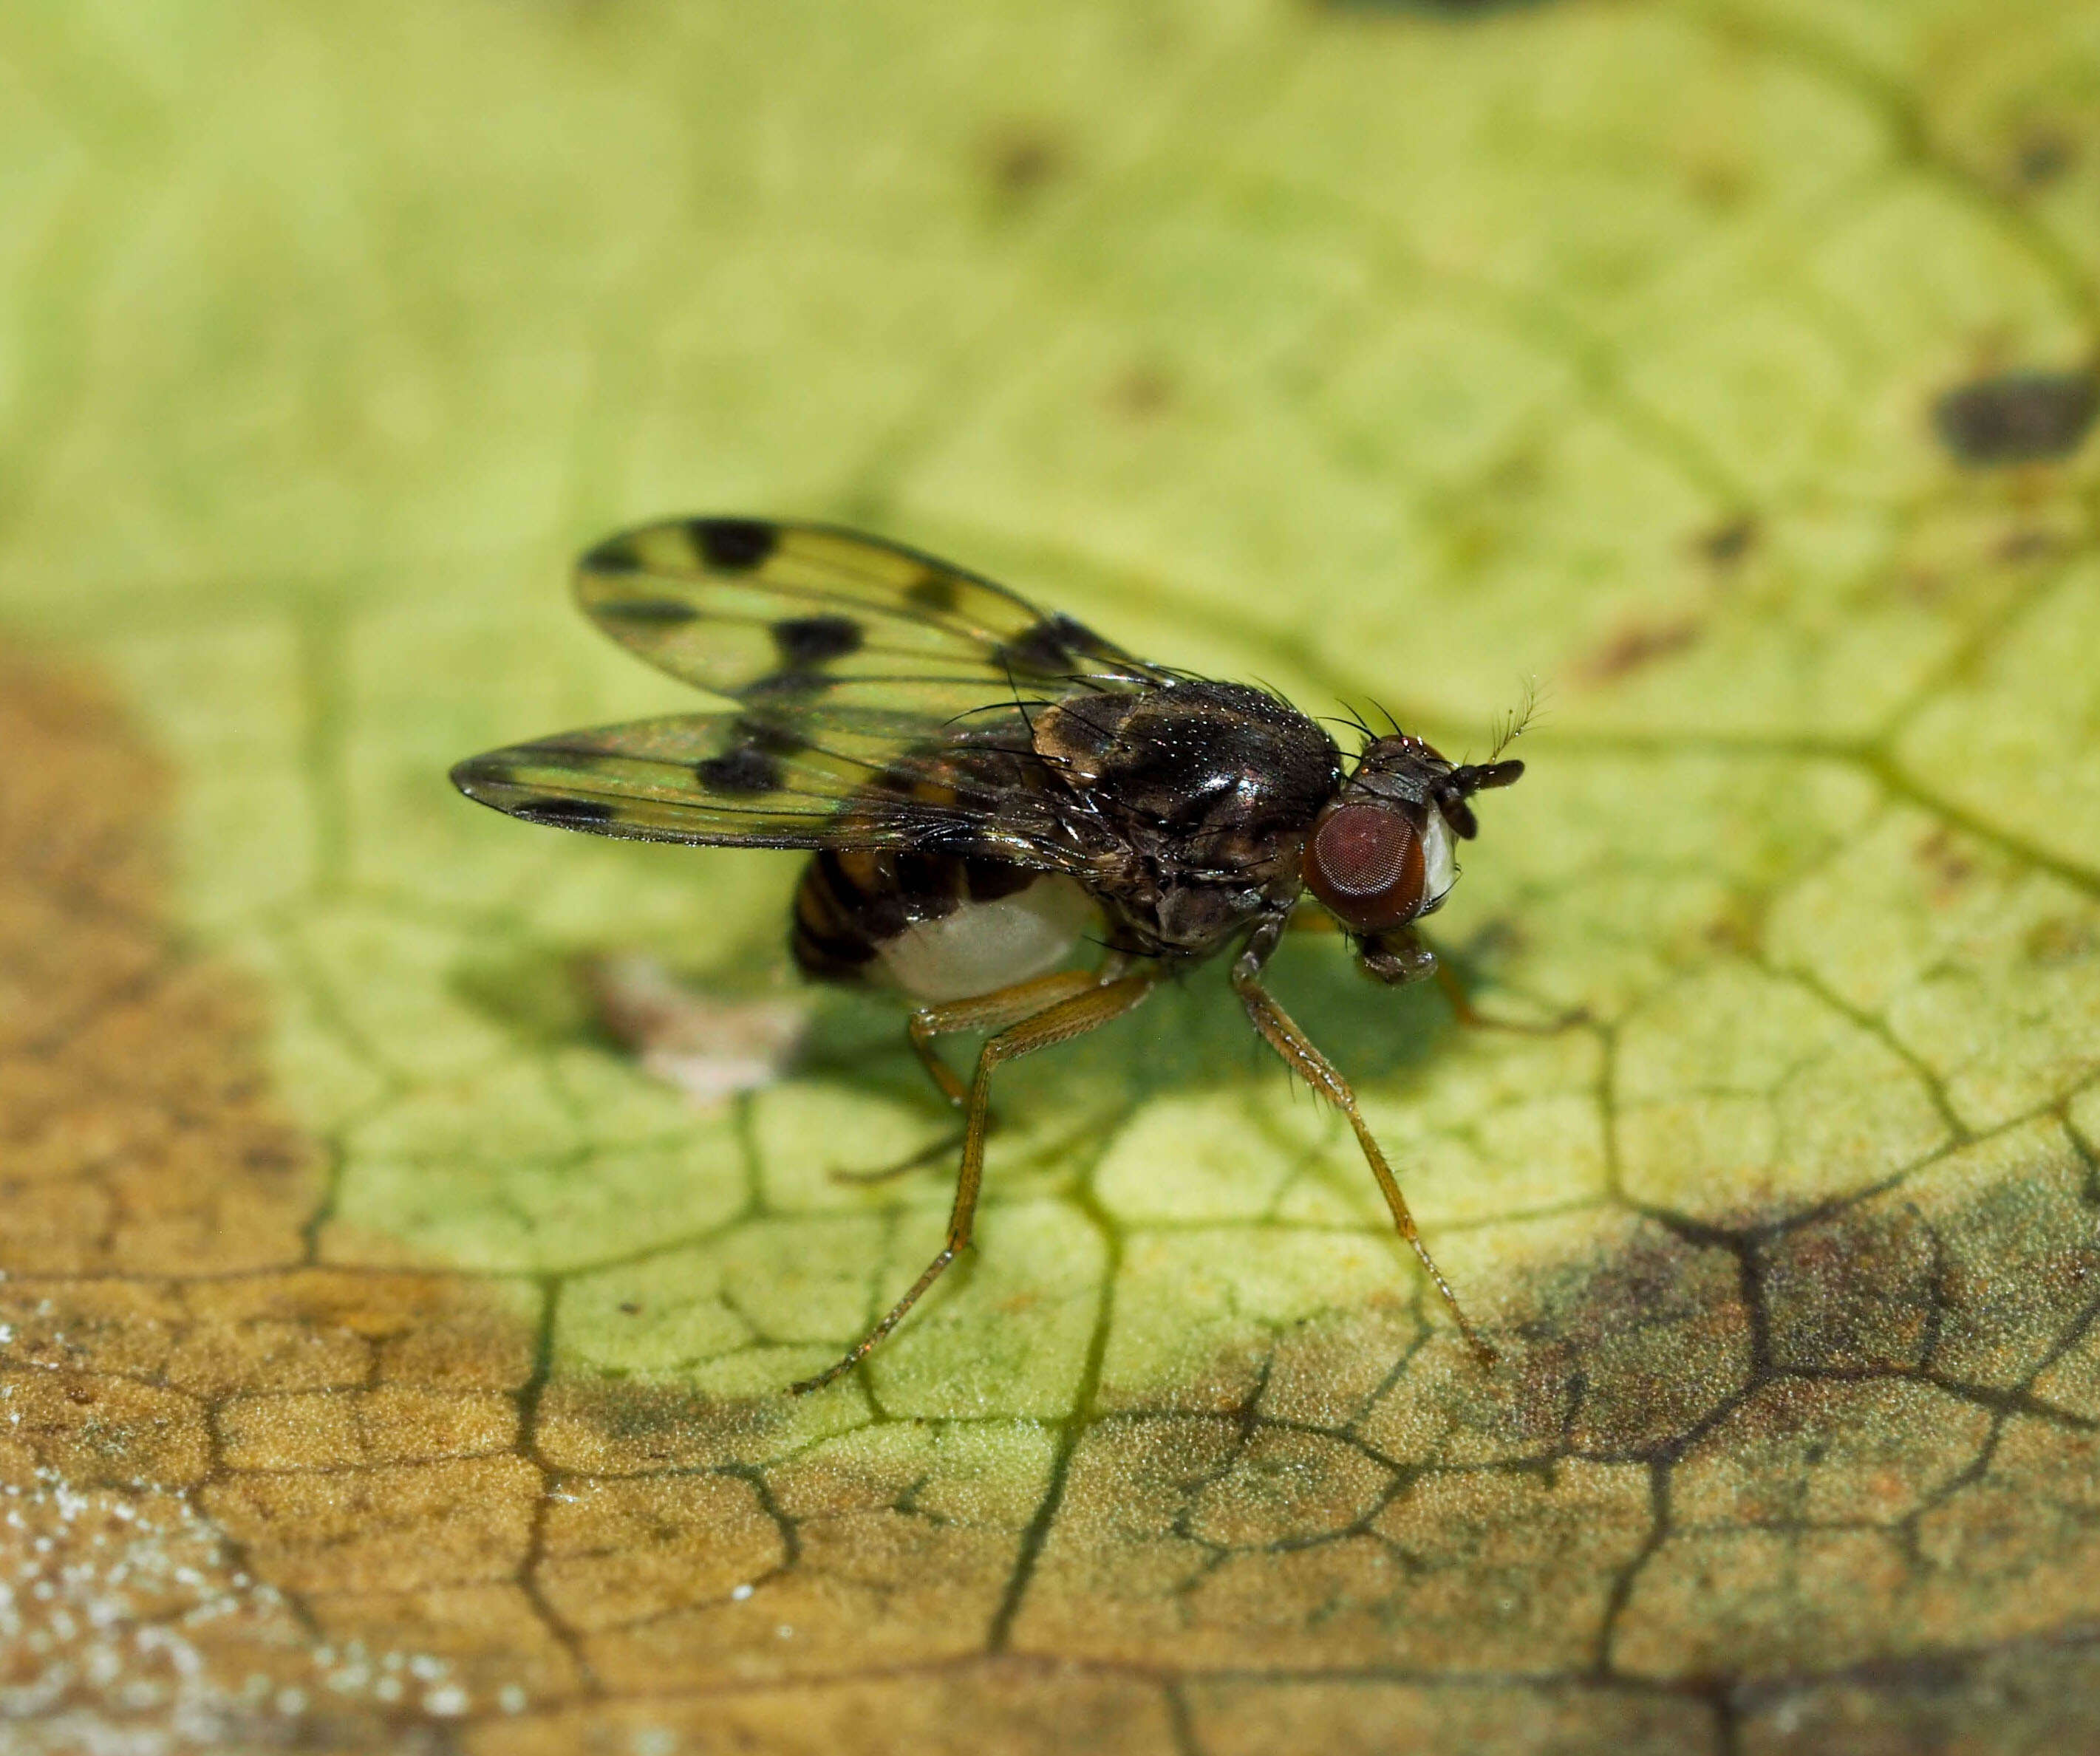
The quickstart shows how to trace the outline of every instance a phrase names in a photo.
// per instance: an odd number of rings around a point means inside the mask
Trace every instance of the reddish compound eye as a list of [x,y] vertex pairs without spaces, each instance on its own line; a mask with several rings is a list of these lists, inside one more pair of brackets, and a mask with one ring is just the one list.
[[1378,804],[1348,803],[1333,807],[1318,821],[1306,847],[1303,865],[1304,880],[1316,897],[1353,932],[1373,933],[1392,929],[1414,918],[1424,900],[1425,860],[1421,838],[1407,816],[1399,810]]

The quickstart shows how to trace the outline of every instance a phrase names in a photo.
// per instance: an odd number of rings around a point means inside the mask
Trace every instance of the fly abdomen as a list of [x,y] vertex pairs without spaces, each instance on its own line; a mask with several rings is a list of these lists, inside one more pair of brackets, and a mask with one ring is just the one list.
[[813,979],[842,981],[858,979],[876,955],[876,940],[868,931],[861,890],[840,872],[836,855],[821,852],[805,865],[794,899],[791,950],[799,969]]
[[951,856],[872,848],[820,851],[805,868],[796,896],[792,948],[805,973],[823,979],[858,979],[881,946],[920,922],[939,919],[951,913],[968,896],[965,861]]
[[987,858],[913,853],[894,850],[852,849],[821,852],[805,867],[796,895],[792,944],[797,965],[810,977],[832,981],[879,980],[925,1004],[974,997],[1046,973],[1069,959],[1096,912],[1092,898],[1071,878]]

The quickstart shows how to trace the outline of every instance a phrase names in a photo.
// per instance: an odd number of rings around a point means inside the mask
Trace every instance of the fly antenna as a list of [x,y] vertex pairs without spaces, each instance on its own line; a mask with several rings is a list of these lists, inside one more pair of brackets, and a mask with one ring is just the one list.
[[1535,678],[1526,678],[1521,704],[1505,715],[1500,724],[1493,746],[1487,760],[1491,764],[1533,724],[1540,712],[1543,701]]

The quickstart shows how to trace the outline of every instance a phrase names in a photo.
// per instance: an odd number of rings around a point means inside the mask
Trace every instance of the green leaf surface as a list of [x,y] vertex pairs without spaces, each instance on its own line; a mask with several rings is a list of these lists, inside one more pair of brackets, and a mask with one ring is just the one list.
[[[2100,13],[2089,0],[1346,5],[1266,3],[157,5],[126,0],[0,17],[0,618],[29,654],[1,676],[0,1071],[0,1381],[15,1666],[0,1704],[34,1749],[132,1735],[157,1746],[569,1749],[1752,1750],[2058,1749],[2100,1736],[2100,480],[2086,436],[2100,323]],[[950,555],[1171,664],[1271,683],[1316,713],[1367,703],[1475,755],[1534,677],[1547,700],[1436,935],[1485,1010],[1557,1032],[1460,1031],[1434,991],[1374,988],[1331,940],[1292,941],[1277,988],[1359,1090],[1433,1248],[1504,1362],[1478,1368],[1397,1239],[1342,1123],[1286,1082],[1210,968],[1100,1035],[1003,1072],[977,1248],[858,1375],[789,1400],[907,1284],[942,1235],[947,1160],[873,1186],[837,1179],[939,1145],[951,1124],[877,1001],[826,994],[788,1077],[702,1111],[615,1044],[573,978],[580,957],[646,952],[710,995],[782,993],[791,856],[623,846],[511,823],[454,796],[443,771],[477,749],[690,701],[590,632],[562,588],[572,552],[621,523],[689,510],[831,517]]]

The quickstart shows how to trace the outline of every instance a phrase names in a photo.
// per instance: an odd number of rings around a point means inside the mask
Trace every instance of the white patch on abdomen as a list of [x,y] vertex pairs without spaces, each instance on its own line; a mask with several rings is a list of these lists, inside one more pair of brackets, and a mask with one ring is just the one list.
[[1047,874],[1023,890],[994,900],[964,903],[946,917],[915,924],[876,948],[890,980],[914,999],[931,1003],[973,997],[1047,973],[1064,962],[1075,948],[1095,912],[1095,904],[1075,880]]

